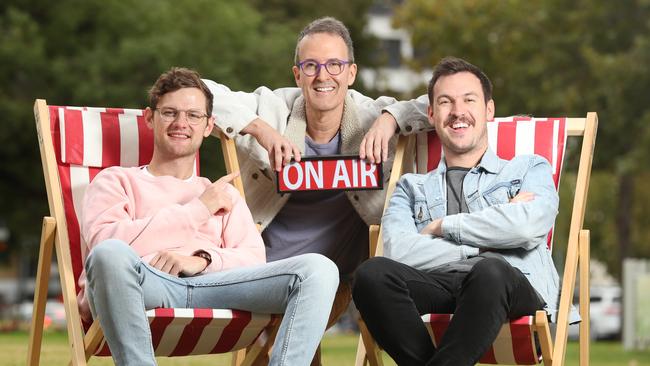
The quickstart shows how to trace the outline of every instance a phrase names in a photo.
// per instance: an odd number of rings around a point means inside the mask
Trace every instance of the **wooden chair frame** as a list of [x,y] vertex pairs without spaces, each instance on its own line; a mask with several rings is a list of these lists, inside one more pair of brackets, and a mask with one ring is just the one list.
[[[583,137],[576,180],[576,189],[573,204],[564,270],[561,285],[560,299],[555,340],[552,338],[547,315],[544,311],[538,311],[535,315],[534,327],[538,335],[542,353],[542,360],[545,366],[564,365],[567,341],[570,309],[572,304],[577,276],[581,284],[579,291],[579,313],[582,319],[579,332],[579,344],[580,366],[589,365],[590,328],[589,309],[589,274],[590,240],[589,230],[583,229],[584,220],[598,121],[596,112],[589,112],[585,118],[567,118],[568,137]],[[396,149],[395,160],[390,178],[385,205],[386,208],[400,176],[405,173],[414,171],[415,135],[400,137]],[[361,334],[359,339],[355,364],[360,366],[368,363],[373,366],[382,365],[381,351],[361,319],[360,328]],[[370,230],[370,256],[383,256],[382,235],[379,226],[372,226]]]
[[[68,340],[71,357],[70,365],[85,365],[103,341],[103,334],[98,321],[94,321],[90,328],[85,332],[79,315],[70,247],[61,186],[57,169],[57,164],[50,126],[50,115],[47,103],[42,99],[36,99],[34,106],[34,111],[38,138],[49,205],[50,215],[43,218],[34,300],[27,359],[27,365],[39,365],[43,333],[45,309],[53,250],[56,249],[57,260],[66,317]],[[246,348],[233,352],[232,365],[253,365],[260,356],[267,353],[275,338],[280,320],[277,316],[269,325],[269,337],[263,342],[258,341]],[[233,156],[235,149],[234,142],[222,133],[220,139],[224,157]],[[226,159],[226,167],[231,171],[239,169],[237,160]],[[244,193],[241,178],[236,178],[233,183],[243,197]]]

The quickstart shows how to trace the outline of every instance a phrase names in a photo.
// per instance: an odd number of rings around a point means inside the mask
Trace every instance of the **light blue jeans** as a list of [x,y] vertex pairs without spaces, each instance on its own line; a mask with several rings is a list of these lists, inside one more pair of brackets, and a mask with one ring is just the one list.
[[143,262],[139,256],[123,241],[110,239],[98,244],[90,253],[86,261],[87,283],[87,294],[93,316],[98,317],[116,365],[156,365],[153,350],[149,325],[144,311],[158,307],[195,308],[231,308],[261,313],[284,314],[277,336],[269,365],[288,365],[292,366],[309,365],[324,332],[338,284],[339,278],[337,267],[330,259],[318,254],[306,254],[270,263],[185,278],[179,278],[158,270]]

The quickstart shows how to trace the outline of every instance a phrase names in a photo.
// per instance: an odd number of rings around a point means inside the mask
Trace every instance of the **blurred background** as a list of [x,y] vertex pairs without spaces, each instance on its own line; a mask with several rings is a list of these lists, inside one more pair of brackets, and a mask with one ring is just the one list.
[[[406,1],[344,0],[309,2],[294,0],[172,0],[60,0],[53,2],[30,0],[4,0],[0,6],[0,287],[0,329],[12,330],[23,326],[16,319],[29,320],[42,216],[49,214],[32,108],[35,98],[46,98],[47,104],[144,108],[148,86],[170,66],[186,66],[235,90],[251,91],[261,84],[272,88],[294,85],[291,69],[297,33],[311,20],[328,14],[340,19],[351,29],[359,72],[354,88],[371,96],[390,95],[405,99],[425,93],[431,69],[442,56],[460,56],[482,68],[493,79],[497,116],[520,114],[581,117],[591,110],[597,112],[600,120],[585,225],[591,232],[593,313],[600,302],[603,316],[613,318],[596,337],[621,337],[625,280],[623,264],[626,259],[634,261],[634,280],[629,286],[637,303],[650,301],[642,295],[649,292],[650,221],[650,97],[650,1],[544,0],[410,0]],[[554,254],[561,272],[573,186],[563,187]],[[202,149],[202,174],[215,179],[225,171],[216,140],[209,140]],[[64,314],[57,300],[59,291],[55,264],[48,315],[54,327]],[[650,337],[648,318],[634,319]],[[569,160],[577,157],[577,146],[570,145]]]

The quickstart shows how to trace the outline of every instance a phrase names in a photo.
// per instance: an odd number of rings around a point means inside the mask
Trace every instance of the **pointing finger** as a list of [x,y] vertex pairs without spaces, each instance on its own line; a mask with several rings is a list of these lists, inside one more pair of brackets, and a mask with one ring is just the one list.
[[221,184],[230,183],[240,175],[240,171],[236,171],[221,177],[214,183]]

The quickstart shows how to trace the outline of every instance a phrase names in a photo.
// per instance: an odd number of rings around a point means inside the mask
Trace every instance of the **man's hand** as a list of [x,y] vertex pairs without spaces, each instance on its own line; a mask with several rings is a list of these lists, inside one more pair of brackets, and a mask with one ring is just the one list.
[[520,191],[518,194],[509,200],[509,203],[526,202],[528,202],[534,200],[535,196],[536,195],[532,192],[526,192]]
[[442,237],[442,219],[435,219],[421,230],[419,234],[428,235],[432,235],[438,237]]
[[394,117],[389,113],[384,112],[375,121],[369,131],[367,132],[362,141],[359,148],[359,154],[361,159],[366,159],[371,163],[376,163],[385,162],[388,158],[388,143],[395,133],[398,126]]
[[205,205],[212,214],[225,215],[231,211],[233,204],[233,199],[226,189],[227,184],[233,181],[237,177],[239,176],[239,171],[237,171],[222,177],[208,186],[199,198]]
[[201,272],[206,268],[208,264],[206,259],[196,256],[188,256],[168,251],[161,251],[148,263],[157,269],[175,276],[182,274],[186,276],[192,276]]
[[258,118],[247,125],[241,132],[252,135],[262,147],[268,151],[271,168],[279,172],[283,166],[288,164],[291,160],[292,156],[296,161],[300,162],[301,156],[299,148],[285,137],[280,134],[266,122]]

